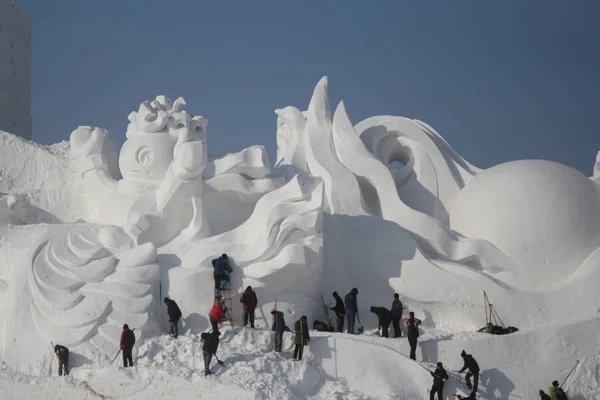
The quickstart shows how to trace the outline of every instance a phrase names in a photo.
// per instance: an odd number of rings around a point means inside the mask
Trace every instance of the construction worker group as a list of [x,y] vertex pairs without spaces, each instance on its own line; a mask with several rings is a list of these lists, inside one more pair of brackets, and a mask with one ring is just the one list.
[[[219,325],[225,321],[233,321],[225,300],[231,300],[230,275],[233,270],[227,253],[212,260],[215,288],[214,302],[209,313],[210,331],[201,334],[205,375],[211,375],[210,364],[213,356],[221,366],[226,366],[216,355],[220,340]],[[333,292],[334,305],[325,308],[335,312],[335,326],[315,321],[312,328],[320,331],[333,331],[342,333],[347,322],[347,334],[361,334],[364,329],[360,321],[357,296],[359,292],[355,286],[342,299],[337,292]],[[274,333],[274,351],[282,352],[284,332],[291,332],[294,336],[294,350],[291,358],[296,361],[302,360],[304,347],[310,343],[310,336],[307,317],[303,316],[296,321],[293,333],[286,324],[284,314],[275,307],[271,312],[273,322],[271,328]],[[390,323],[393,329],[393,338],[402,338],[402,332],[400,325],[405,308],[396,292],[392,300],[391,309],[379,306],[371,306],[369,311],[376,315],[378,320],[377,334],[388,339]],[[463,350],[461,354],[464,365],[457,373],[467,372],[465,376],[465,383],[470,392],[469,397],[455,396],[460,399],[476,400],[480,373],[479,365],[472,355]],[[240,302],[243,308],[243,325],[255,329],[255,311],[258,305],[257,295],[251,286],[247,286],[240,297]],[[135,333],[124,323],[120,341],[120,350],[122,354],[124,367],[133,367],[132,350],[136,340]],[[437,362],[435,371],[428,370],[433,378],[433,384],[430,391],[430,400],[434,400],[436,393],[439,400],[443,399],[444,384],[450,378],[441,361]],[[415,361],[419,334],[419,327],[423,322],[410,311],[409,316],[404,323],[407,329],[407,337],[410,347],[410,358]],[[164,302],[167,308],[169,327],[169,335],[175,340],[178,336],[178,326],[183,313],[175,301],[165,297]],[[63,345],[52,345],[59,362],[59,375],[69,375],[69,350]],[[555,380],[546,395],[543,389],[539,391],[540,399],[545,400],[567,400],[566,394]],[[229,297],[223,297],[224,291],[230,291]],[[326,312],[326,317],[329,322],[329,316]],[[359,325],[355,330],[357,320]]]

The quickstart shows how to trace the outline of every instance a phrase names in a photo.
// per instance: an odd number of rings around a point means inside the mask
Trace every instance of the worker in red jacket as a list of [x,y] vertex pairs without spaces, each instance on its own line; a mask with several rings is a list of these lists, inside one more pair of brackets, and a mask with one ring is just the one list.
[[122,351],[123,357],[123,361],[124,367],[133,367],[132,354],[132,349],[136,341],[134,331],[130,330],[127,324],[124,324],[120,342],[120,347]]
[[405,323],[408,328],[407,335],[410,347],[410,359],[416,360],[417,339],[419,336],[418,326],[421,326],[422,321],[414,316],[414,312],[410,312],[409,317]]
[[227,311],[224,300],[218,295],[210,312],[209,317],[212,327],[213,332],[218,332],[218,324],[221,323],[224,318]]

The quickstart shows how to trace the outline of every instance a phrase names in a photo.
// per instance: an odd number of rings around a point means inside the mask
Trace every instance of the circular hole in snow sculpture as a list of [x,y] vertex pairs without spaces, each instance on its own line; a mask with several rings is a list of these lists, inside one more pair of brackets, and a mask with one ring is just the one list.
[[153,122],[157,119],[158,115],[155,113],[149,113],[151,114],[147,114],[145,117],[146,122]]
[[392,149],[388,156],[388,160],[387,161],[389,166],[396,169],[400,169],[406,167],[409,163],[411,158],[409,152],[403,146],[399,146],[393,149]]
[[393,160],[389,165],[394,168],[399,169],[404,167],[407,165],[404,162],[396,160]]

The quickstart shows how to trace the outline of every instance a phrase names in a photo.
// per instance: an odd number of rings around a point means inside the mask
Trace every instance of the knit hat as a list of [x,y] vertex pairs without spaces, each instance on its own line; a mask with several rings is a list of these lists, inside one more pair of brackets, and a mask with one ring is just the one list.
[[307,318],[305,315],[301,317],[301,321],[302,320],[306,321],[307,319]]
[[464,349],[463,351],[462,349],[461,356],[464,357],[467,355],[467,354]]
[[552,384],[554,387],[558,387],[559,385],[558,381],[556,380],[555,379],[552,383]]
[[333,293],[333,297],[337,297],[340,295],[336,292],[338,291],[334,291]]
[[128,325],[126,324],[123,325],[123,330],[125,330],[129,329]]
[[393,297],[397,299],[399,298],[399,294],[397,293],[395,293]]
[[442,362],[437,362],[437,364],[435,364],[439,367],[442,367],[443,366]]

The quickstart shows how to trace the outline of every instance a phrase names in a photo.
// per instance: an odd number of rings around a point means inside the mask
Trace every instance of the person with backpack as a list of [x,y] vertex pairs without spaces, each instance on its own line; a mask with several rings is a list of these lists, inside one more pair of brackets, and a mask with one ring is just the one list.
[[133,367],[132,354],[132,350],[136,340],[134,332],[130,330],[127,324],[123,324],[123,330],[121,335],[120,344],[120,348],[123,354],[123,363],[125,368],[129,367]]
[[293,356],[293,360],[301,361],[303,354],[303,347],[310,342],[310,338],[306,316],[302,316],[295,324],[295,347]]
[[169,328],[169,335],[174,338],[178,338],[178,326],[179,320],[182,315],[181,311],[175,301],[165,297],[163,302],[166,304],[170,327]]
[[250,322],[250,327],[254,328],[255,313],[255,309],[258,302],[256,294],[253,290],[251,286],[248,286],[240,298],[240,302],[242,303],[244,312],[243,315],[243,322],[246,327]]
[[[220,341],[219,337],[221,332],[214,330],[210,333],[205,332],[201,334],[201,339],[204,343],[202,348],[203,352],[204,367],[205,371],[205,376],[211,375],[212,373],[209,368],[213,355],[214,355],[216,359],[216,354]],[[225,365],[217,359],[219,364]]]
[[289,331],[289,328],[286,326],[283,312],[272,309],[271,313],[273,317],[273,322],[272,329],[275,333],[275,352],[282,352],[283,336],[283,331]]
[[540,399],[543,400],[551,400],[551,397],[542,390],[539,390]]
[[209,315],[209,319],[212,327],[212,332],[218,332],[218,326],[223,320],[227,312],[227,308],[224,301],[220,295],[215,299],[215,301]]
[[348,325],[348,334],[354,334],[354,328],[356,315],[358,311],[357,303],[357,299],[356,297],[358,293],[358,288],[354,288],[346,295],[344,300],[345,304],[345,313]]
[[382,337],[389,337],[388,329],[390,324],[392,320],[392,314],[387,308],[383,307],[377,307],[371,306],[370,309],[371,312],[376,314],[378,318],[378,332],[382,329]]
[[399,298],[399,293],[394,293],[394,299],[392,303],[391,311],[392,317],[392,324],[394,331],[394,338],[400,338],[402,334],[400,326],[400,322],[402,318],[403,310],[403,305]]
[[221,256],[211,261],[214,270],[215,292],[215,296],[220,295],[221,291],[229,282],[230,278],[230,274],[233,270],[230,265],[229,260],[227,254],[223,253]]
[[443,392],[444,384],[449,378],[447,373],[443,366],[442,362],[437,362],[435,371],[430,371],[430,373],[434,379],[432,387],[430,393],[430,400],[434,400],[436,392],[438,396],[438,400],[443,400]]
[[568,398],[566,394],[563,389],[559,386],[559,382],[555,379],[549,389],[549,395],[551,400],[568,400]]
[[330,308],[330,309],[334,311],[336,315],[336,332],[343,332],[345,315],[345,309],[344,302],[336,291],[332,292],[336,303],[335,306]]
[[412,360],[416,360],[416,352],[419,334],[418,326],[422,325],[422,321],[414,316],[414,312],[410,312],[409,317],[405,323],[408,328],[407,331],[407,337],[409,342],[410,348],[410,357]]
[[69,375],[69,349],[66,347],[58,344],[54,346],[54,351],[58,359],[59,363],[58,368],[58,372],[59,376],[63,376],[63,370],[65,375]]
[[[460,373],[464,372],[467,368],[469,371],[465,377],[467,387],[475,392],[477,391],[479,379],[480,368],[477,362],[471,354],[467,354],[463,349],[460,356],[463,358],[464,364],[463,368],[458,372]],[[474,379],[473,385],[471,385],[471,377],[475,378]]]

